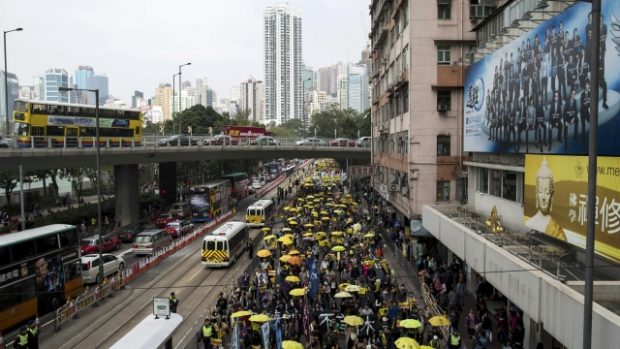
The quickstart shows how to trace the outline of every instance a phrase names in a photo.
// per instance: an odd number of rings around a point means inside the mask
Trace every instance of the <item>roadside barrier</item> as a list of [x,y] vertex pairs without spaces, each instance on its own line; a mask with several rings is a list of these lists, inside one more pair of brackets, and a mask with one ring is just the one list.
[[[192,232],[177,239],[167,246],[157,251],[152,255],[145,257],[120,271],[117,276],[111,276],[110,279],[105,278],[101,285],[97,285],[91,289],[86,286],[83,293],[74,299],[68,299],[66,303],[56,310],[53,321],[43,325],[42,328],[49,324],[54,324],[54,331],[59,331],[68,321],[79,318],[80,313],[92,306],[97,306],[97,304],[107,298],[113,297],[117,290],[122,288],[131,282],[140,275],[157,265],[166,258],[194,241],[198,238],[227,220],[233,214],[229,213],[221,217]],[[0,334],[0,341],[3,339]]]

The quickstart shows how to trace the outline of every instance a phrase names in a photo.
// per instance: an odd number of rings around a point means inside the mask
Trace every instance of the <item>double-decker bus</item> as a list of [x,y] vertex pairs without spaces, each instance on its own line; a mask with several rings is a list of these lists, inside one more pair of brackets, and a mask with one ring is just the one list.
[[249,190],[248,188],[250,183],[249,184],[248,174],[245,172],[237,172],[233,173],[226,174],[221,177],[223,179],[227,179],[231,180],[232,195],[235,199],[240,200],[248,196]]
[[[96,130],[96,110],[94,106],[63,103],[56,103],[20,100],[15,100],[14,105],[14,111],[13,115],[14,125],[13,131],[18,147],[76,147],[80,146],[92,147],[95,142]],[[99,133],[101,146],[107,145],[116,147],[123,146],[140,145],[142,138],[142,115],[140,111],[125,109],[99,108]]]
[[5,332],[21,325],[30,320],[54,310],[64,304],[69,297],[75,297],[81,293],[83,284],[80,270],[78,233],[75,226],[55,224],[0,236],[0,332]]
[[231,209],[230,205],[231,197],[231,181],[227,179],[210,182],[202,185],[194,186],[190,188],[190,202],[192,214],[192,222],[209,222],[223,214],[227,213]]

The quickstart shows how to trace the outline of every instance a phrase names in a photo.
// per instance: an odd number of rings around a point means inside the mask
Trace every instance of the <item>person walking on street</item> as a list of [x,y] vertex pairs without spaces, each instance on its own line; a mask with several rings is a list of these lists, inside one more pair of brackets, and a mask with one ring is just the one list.
[[177,298],[176,297],[175,292],[171,292],[170,295],[169,300],[169,304],[171,313],[176,313],[177,311],[177,307],[179,302]]
[[460,349],[461,347],[461,339],[460,334],[456,331],[458,330],[453,329],[452,332],[449,337],[449,348],[452,349]]
[[213,326],[209,318],[204,319],[204,324],[202,328],[202,339],[204,347],[204,349],[211,349],[211,338],[213,335]]
[[249,259],[252,259],[253,255],[253,244],[251,240],[249,238],[246,243],[246,246],[248,254]]
[[29,325],[28,330],[27,328],[28,334],[28,348],[31,349],[38,349],[39,347],[39,330],[35,322],[33,320]]

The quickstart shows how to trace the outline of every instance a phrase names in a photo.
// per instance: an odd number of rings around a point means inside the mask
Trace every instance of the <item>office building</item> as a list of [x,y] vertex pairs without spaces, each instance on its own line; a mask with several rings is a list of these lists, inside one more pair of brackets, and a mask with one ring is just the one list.
[[29,86],[25,85],[27,86],[19,86],[19,99],[32,101],[37,100],[38,96],[37,91],[34,86]]
[[206,107],[216,108],[218,100],[216,91],[213,89],[209,87],[207,87],[206,92]]
[[[109,84],[108,77],[104,75],[94,75],[87,81],[88,89],[99,89],[99,102],[101,106],[106,102],[109,97]],[[89,100],[89,104],[95,104],[94,100]],[[88,97],[93,98],[95,97]]]
[[173,109],[175,113],[181,112],[195,105],[195,101],[194,97],[192,93],[193,92],[191,86],[182,90],[180,95],[178,93],[174,97],[174,101],[172,101],[173,96],[170,96],[171,100],[171,104]]
[[132,109],[136,109],[145,104],[146,102],[144,99],[144,93],[140,91],[134,91],[134,95],[132,97],[131,107]]
[[316,73],[316,79],[315,84],[316,88],[320,91],[324,91],[328,94],[337,98],[338,94],[338,79],[341,75],[346,73],[345,68],[346,70],[345,64],[339,61],[337,64],[327,67],[323,67],[318,69]]
[[201,79],[203,78],[198,78],[200,79],[196,79],[195,86],[193,90],[194,102],[197,105],[207,106],[207,78]]
[[[19,84],[17,76],[13,73],[9,72],[7,76],[8,92],[8,99],[9,119],[13,118],[12,117],[13,107],[13,103],[19,96]],[[5,98],[6,98],[4,81],[5,77],[5,71],[0,70],[0,116],[1,114],[0,122],[4,122],[6,119],[6,115]]]
[[44,77],[44,100],[48,102],[69,102],[69,94],[66,92],[59,92],[59,87],[69,87],[69,76],[66,70],[64,69],[53,68],[46,71]]
[[263,118],[265,97],[264,96],[264,85],[262,81],[259,81],[253,78],[251,78],[240,84],[240,98],[239,109],[243,116],[247,115],[248,120],[257,122],[261,122]]
[[[90,81],[94,75],[94,70],[91,66],[80,65],[74,74],[72,83],[73,87],[81,89],[88,89],[90,85]],[[94,105],[95,101],[95,97],[90,92],[86,91],[70,91],[71,102],[77,104],[89,104]]]
[[297,11],[285,4],[266,8],[264,15],[265,62],[265,123],[271,123],[280,124],[292,118],[301,118],[303,111],[302,64],[302,21],[301,16]]
[[346,107],[355,110],[360,113],[363,112],[369,108],[369,82],[367,73],[368,71],[365,65],[361,64],[349,64],[347,68],[346,91],[347,98],[346,99]]

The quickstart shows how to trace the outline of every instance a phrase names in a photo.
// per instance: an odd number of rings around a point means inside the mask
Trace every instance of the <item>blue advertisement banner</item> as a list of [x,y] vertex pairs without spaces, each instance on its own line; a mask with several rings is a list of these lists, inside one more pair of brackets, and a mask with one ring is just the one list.
[[587,154],[588,148],[590,105],[590,96],[593,88],[598,88],[599,94],[598,150],[601,155],[620,155],[620,143],[616,139],[620,123],[620,1],[604,1],[602,9],[599,86],[591,86],[592,29],[589,3],[577,3],[558,15],[544,22],[527,33],[469,67],[466,74],[464,97],[464,151],[513,153]]

